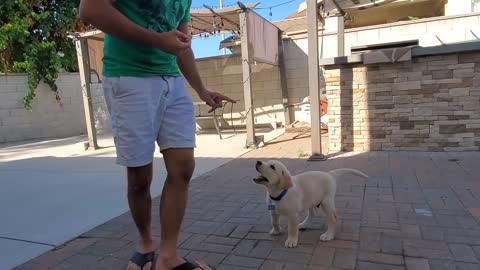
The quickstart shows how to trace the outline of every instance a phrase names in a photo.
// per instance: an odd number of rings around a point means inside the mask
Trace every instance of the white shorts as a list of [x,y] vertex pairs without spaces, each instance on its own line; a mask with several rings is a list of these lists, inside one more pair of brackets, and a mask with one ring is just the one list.
[[195,119],[192,98],[186,89],[183,77],[158,76],[154,77],[105,77],[103,83],[105,99],[112,121],[112,131],[117,154],[117,163],[122,166],[137,167],[150,164],[153,160],[156,142],[162,151],[172,148],[195,148]]

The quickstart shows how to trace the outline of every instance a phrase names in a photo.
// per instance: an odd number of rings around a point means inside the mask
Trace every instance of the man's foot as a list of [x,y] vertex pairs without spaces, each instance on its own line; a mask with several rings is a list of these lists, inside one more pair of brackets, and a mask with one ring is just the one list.
[[153,251],[145,254],[139,252],[135,252],[133,256],[131,257],[130,262],[127,268],[128,270],[132,269],[149,270],[152,268],[152,265],[155,255]]
[[139,251],[135,252],[131,258],[129,263],[127,267],[127,270],[153,270],[153,263],[155,255],[153,249],[153,243],[149,243],[151,244],[140,244]]
[[191,262],[184,259],[180,257],[177,257],[173,259],[162,259],[158,256],[156,263],[156,270],[211,270],[211,268],[206,265],[207,264],[196,262]]

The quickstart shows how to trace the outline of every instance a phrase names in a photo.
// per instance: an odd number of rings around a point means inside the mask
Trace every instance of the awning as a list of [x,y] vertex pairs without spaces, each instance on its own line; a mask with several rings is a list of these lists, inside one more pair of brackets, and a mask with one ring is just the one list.
[[[234,5],[234,6],[216,9],[211,8],[206,5],[201,9],[193,9],[190,11],[191,21],[191,35],[210,34],[210,35],[217,34],[223,32],[229,32],[238,33],[240,30],[240,24],[239,13],[243,11],[238,5]],[[255,3],[250,3],[244,4],[245,8],[251,9],[255,8],[259,3],[257,2]]]

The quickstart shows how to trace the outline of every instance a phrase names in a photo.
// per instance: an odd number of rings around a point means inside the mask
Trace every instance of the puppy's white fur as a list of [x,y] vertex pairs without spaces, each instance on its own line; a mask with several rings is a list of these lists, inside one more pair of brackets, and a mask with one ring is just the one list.
[[[289,247],[296,247],[298,242],[299,229],[308,228],[315,209],[319,205],[325,213],[328,227],[327,231],[321,235],[320,240],[327,241],[334,239],[337,219],[335,207],[336,179],[345,174],[353,174],[364,178],[368,178],[368,176],[357,170],[345,168],[327,172],[315,171],[311,171],[292,176],[284,164],[278,161],[266,161],[268,162],[257,161],[256,168],[261,177],[254,179],[255,183],[264,185],[267,190],[267,201],[270,200],[269,196],[276,197],[285,189],[289,189],[286,195],[279,201],[273,201],[275,205],[275,209],[271,211],[272,229],[270,233],[274,235],[280,234],[280,229],[279,220],[280,216],[286,216],[288,220],[288,236],[284,246]],[[299,224],[297,218],[298,212],[308,210],[308,214],[305,220]]]

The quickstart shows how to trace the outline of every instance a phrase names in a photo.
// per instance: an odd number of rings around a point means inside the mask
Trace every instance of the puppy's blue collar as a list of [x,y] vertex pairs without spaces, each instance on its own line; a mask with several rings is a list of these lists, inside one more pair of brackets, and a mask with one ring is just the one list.
[[270,196],[270,199],[274,201],[279,201],[287,194],[288,190],[289,189],[284,189],[278,196],[274,197]]

